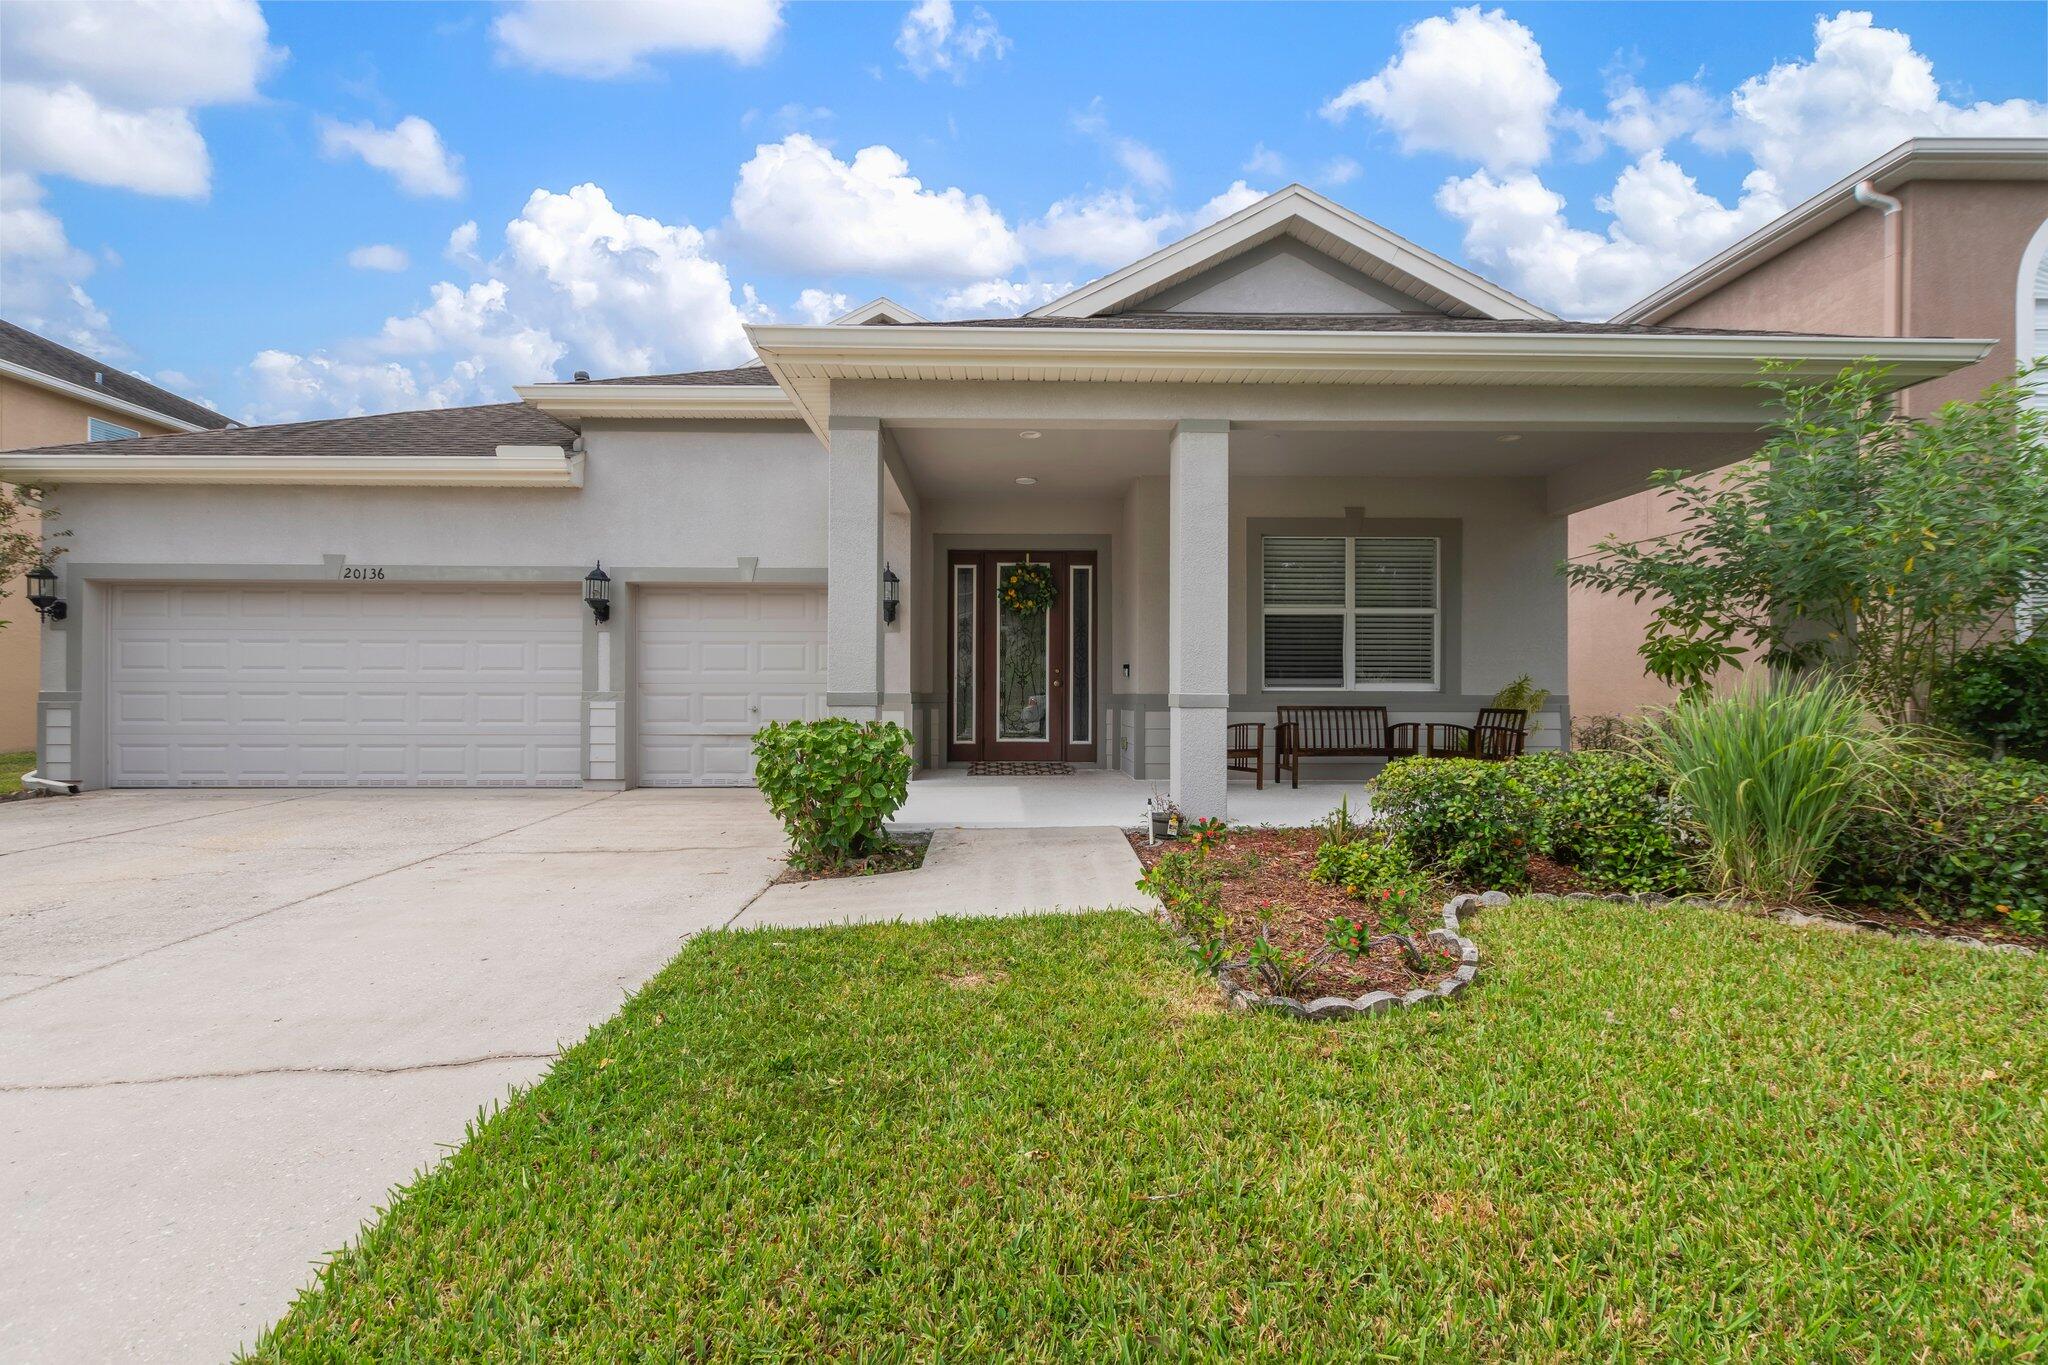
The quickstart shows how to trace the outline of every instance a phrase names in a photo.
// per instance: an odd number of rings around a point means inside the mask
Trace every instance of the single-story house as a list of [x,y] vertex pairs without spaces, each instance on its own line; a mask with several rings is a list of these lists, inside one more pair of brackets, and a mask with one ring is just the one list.
[[[74,444],[0,458],[0,476],[48,486],[72,536],[56,566],[68,613],[47,626],[39,736],[42,776],[92,786],[505,784],[597,786],[747,783],[750,731],[771,718],[884,717],[909,727],[921,766],[1008,761],[1103,765],[1161,785],[1191,815],[1224,813],[1226,725],[1293,704],[1382,704],[1396,721],[1464,721],[1517,674],[1558,689],[1532,742],[1556,746],[1568,732],[1565,558],[1569,515],[1634,490],[1658,466],[1717,467],[1757,444],[1757,362],[1772,356],[1824,371],[1873,355],[1909,385],[1978,361],[1985,341],[1567,322],[1310,191],[1293,186],[1022,317],[935,324],[883,301],[835,324],[751,327],[759,363],[727,371],[527,385],[516,403],[149,438],[119,452]],[[1025,560],[1050,566],[1057,597],[1044,613],[1007,610],[997,581]],[[601,561],[610,599],[586,607],[583,585]]]

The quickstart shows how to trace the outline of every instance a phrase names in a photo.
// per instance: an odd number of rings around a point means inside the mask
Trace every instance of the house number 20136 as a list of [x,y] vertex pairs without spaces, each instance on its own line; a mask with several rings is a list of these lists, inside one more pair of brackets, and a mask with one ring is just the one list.
[[382,581],[387,576],[383,567],[343,567],[341,571],[341,578],[346,581]]

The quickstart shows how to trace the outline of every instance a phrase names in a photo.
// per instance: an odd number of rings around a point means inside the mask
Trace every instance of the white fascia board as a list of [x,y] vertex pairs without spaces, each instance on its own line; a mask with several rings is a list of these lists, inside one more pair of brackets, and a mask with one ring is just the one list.
[[780,382],[784,370],[802,366],[806,377],[861,377],[878,367],[942,367],[979,377],[1038,378],[1077,372],[1115,379],[1122,370],[1142,370],[1164,380],[1212,380],[1220,375],[1321,373],[1336,382],[1466,376],[1493,370],[1515,373],[1517,383],[1543,382],[1530,374],[1586,381],[1606,374],[1669,377],[1672,382],[1748,383],[1763,358],[1836,367],[1866,358],[1896,367],[1897,383],[1917,382],[1977,362],[1992,343],[1981,339],[1753,335],[1409,332],[1387,333],[1106,329],[1102,330],[904,327],[857,329],[763,326],[750,329],[751,338]]
[[212,429],[168,415],[142,405],[117,398],[101,389],[73,383],[9,361],[0,360],[0,374],[110,411],[170,428],[178,432],[193,432]]
[[780,388],[757,385],[604,384],[585,383],[517,385],[515,392],[524,401],[539,410],[559,418],[694,418],[789,419],[798,416],[797,407]]
[[2048,179],[2048,138],[1927,138],[1909,140],[1856,170],[1699,265],[1613,315],[1612,322],[1654,324],[1856,212],[1855,186],[1867,180],[1882,193],[1919,179],[2004,180]]
[[570,488],[583,486],[584,457],[557,446],[500,446],[492,456],[248,456],[74,453],[39,455],[35,452],[0,453],[0,480],[35,486],[90,484],[361,486],[434,486]]
[[1299,184],[1289,186],[1141,260],[1031,311],[1028,316],[1085,317],[1100,315],[1147,294],[1174,277],[1203,268],[1283,230],[1290,219],[1298,219],[1386,262],[1399,272],[1466,305],[1481,316],[1499,319],[1548,320],[1554,315],[1471,272],[1412,243]]

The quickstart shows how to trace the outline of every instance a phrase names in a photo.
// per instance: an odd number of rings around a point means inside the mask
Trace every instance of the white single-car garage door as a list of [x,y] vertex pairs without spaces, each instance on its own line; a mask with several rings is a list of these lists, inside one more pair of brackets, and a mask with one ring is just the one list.
[[581,782],[582,608],[575,588],[388,586],[260,588],[206,585],[126,586],[112,591],[108,644],[108,784],[116,786],[577,785]]
[[639,782],[648,786],[746,785],[752,782],[751,734],[769,721],[819,719],[825,715],[825,592],[821,587],[737,586],[641,589],[636,593],[639,750]]

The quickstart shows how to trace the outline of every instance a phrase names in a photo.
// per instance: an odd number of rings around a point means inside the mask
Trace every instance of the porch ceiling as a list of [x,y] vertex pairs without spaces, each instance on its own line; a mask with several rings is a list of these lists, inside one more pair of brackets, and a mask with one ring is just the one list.
[[[1233,426],[1231,446],[1234,477],[1441,477],[1562,479],[1589,469],[1610,469],[1627,488],[1639,487],[1644,470],[1659,467],[1713,469],[1752,451],[1758,439],[1751,431],[1558,430],[1312,428]],[[1165,474],[1171,428],[1161,425],[1135,427],[972,425],[920,422],[887,424],[920,496],[940,499],[1000,495],[1042,499],[1120,493],[1134,478]],[[1031,486],[1018,486],[1020,476],[1038,480]]]

